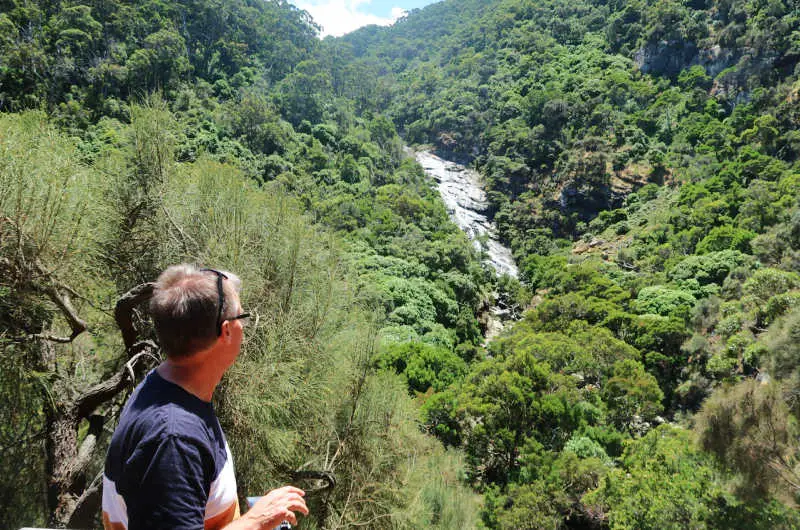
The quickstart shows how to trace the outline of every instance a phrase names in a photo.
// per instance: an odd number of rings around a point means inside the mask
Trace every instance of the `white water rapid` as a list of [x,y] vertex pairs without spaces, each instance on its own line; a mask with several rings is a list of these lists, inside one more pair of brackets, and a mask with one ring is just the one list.
[[427,151],[415,152],[416,159],[428,175],[436,180],[438,189],[453,220],[468,236],[479,250],[485,251],[487,259],[498,274],[507,274],[515,278],[518,276],[518,270],[512,256],[511,250],[503,245],[497,240],[496,227],[485,215],[488,205],[485,192],[481,186],[479,174],[459,164],[445,160]]

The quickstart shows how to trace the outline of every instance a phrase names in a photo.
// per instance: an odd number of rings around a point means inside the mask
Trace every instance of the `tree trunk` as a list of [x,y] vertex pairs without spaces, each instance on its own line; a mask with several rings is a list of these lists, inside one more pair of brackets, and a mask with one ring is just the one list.
[[[141,284],[121,297],[116,304],[115,319],[122,333],[126,348],[126,362],[117,372],[85,391],[75,399],[53,403],[50,395],[45,396],[45,402],[51,403],[46,412],[46,467],[49,479],[47,494],[49,513],[49,525],[56,528],[94,528],[100,506],[102,470],[90,480],[90,468],[99,446],[98,442],[107,418],[103,415],[93,414],[96,409],[116,397],[120,392],[134,384],[146,368],[161,360],[157,345],[150,341],[135,342],[137,334],[133,321],[133,312],[138,305],[148,300],[152,293],[152,284]],[[52,347],[47,337],[41,336],[36,338],[42,342],[42,353],[41,362],[47,365]],[[78,430],[83,419],[89,419],[89,430],[79,445]],[[74,311],[68,303],[66,307],[59,306],[63,312],[68,311],[76,318]]]
[[62,526],[68,517],[74,504],[73,479],[78,471],[76,467],[77,453],[77,421],[73,415],[64,411],[54,410],[47,414],[47,466],[50,478],[50,482],[48,486],[48,504],[50,508],[50,515],[49,524],[53,526]]

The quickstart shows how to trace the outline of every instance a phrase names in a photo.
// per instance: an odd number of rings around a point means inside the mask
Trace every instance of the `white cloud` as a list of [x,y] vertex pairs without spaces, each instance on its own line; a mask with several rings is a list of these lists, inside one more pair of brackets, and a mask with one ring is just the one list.
[[391,16],[393,20],[394,21],[406,15],[409,12],[405,9],[400,7],[393,7],[391,10]]
[[294,2],[298,8],[308,11],[316,22],[323,28],[320,36],[340,36],[364,26],[373,24],[385,26],[390,25],[406,14],[406,10],[399,7],[392,7],[390,17],[381,17],[366,12],[362,9],[362,5],[369,4],[369,0],[322,0],[302,1]]

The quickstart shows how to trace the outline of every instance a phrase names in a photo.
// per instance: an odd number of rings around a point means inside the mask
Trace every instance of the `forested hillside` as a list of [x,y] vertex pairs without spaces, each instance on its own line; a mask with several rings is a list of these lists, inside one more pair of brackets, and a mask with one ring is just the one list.
[[375,112],[356,112],[354,100],[331,93],[335,84],[309,17],[286,2],[10,2],[0,4],[0,225],[0,475],[0,528],[58,524],[81,529],[99,524],[99,478],[106,447],[125,396],[160,356],[146,313],[139,306],[156,274],[169,264],[185,261],[236,271],[244,280],[243,305],[256,316],[239,360],[216,394],[216,406],[234,453],[240,495],[258,495],[270,487],[298,480],[296,471],[325,471],[336,476],[336,488],[310,499],[312,514],[301,527],[470,527],[477,524],[477,496],[460,481],[463,457],[419,430],[419,413],[404,377],[381,368],[383,351],[404,349],[418,388],[443,388],[462,375],[483,341],[476,314],[491,292],[492,275],[483,269],[468,238],[449,222],[443,205],[419,166],[406,156],[392,122]]
[[[256,315],[237,364],[223,382],[215,403],[232,446],[241,497],[296,479],[298,469],[334,473],[336,488],[313,498],[302,528],[800,528],[800,134],[800,5],[796,1],[648,0],[448,0],[413,12],[390,28],[366,27],[342,38],[318,41],[314,21],[284,0],[0,1],[0,527],[98,524],[99,470],[124,397],[160,355],[146,314],[136,307],[161,269],[180,260],[228,269],[243,276],[243,306]],[[404,150],[404,141],[471,164],[482,173],[501,238],[513,248],[522,278],[497,278],[451,221],[429,178]],[[528,310],[502,336],[484,345],[480,318],[497,295]]]
[[792,1],[500,1],[446,1],[413,13],[386,30],[367,28],[324,45],[346,53],[382,87],[375,104],[386,110],[407,142],[431,145],[447,156],[471,162],[483,175],[501,235],[513,247],[525,286],[534,294],[523,320],[490,345],[488,358],[471,366],[464,380],[425,401],[426,425],[446,443],[466,450],[469,482],[484,495],[483,523],[492,528],[797,528],[800,475],[798,336],[800,329],[800,146],[797,129],[800,110],[800,4]]

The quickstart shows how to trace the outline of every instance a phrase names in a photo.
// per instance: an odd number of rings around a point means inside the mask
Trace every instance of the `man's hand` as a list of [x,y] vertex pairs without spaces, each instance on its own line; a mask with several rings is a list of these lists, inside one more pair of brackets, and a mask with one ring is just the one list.
[[298,488],[291,486],[286,486],[271,491],[257,501],[245,515],[245,517],[251,518],[260,523],[262,529],[271,530],[285,520],[293,525],[297,525],[297,518],[294,512],[299,512],[308,516],[308,509],[304,500],[305,492]]
[[239,519],[228,526],[225,530],[242,528],[266,530],[272,530],[286,520],[293,525],[297,525],[297,518],[294,512],[299,512],[307,516],[309,512],[304,499],[305,491],[292,486],[285,486],[271,491],[261,498]]

